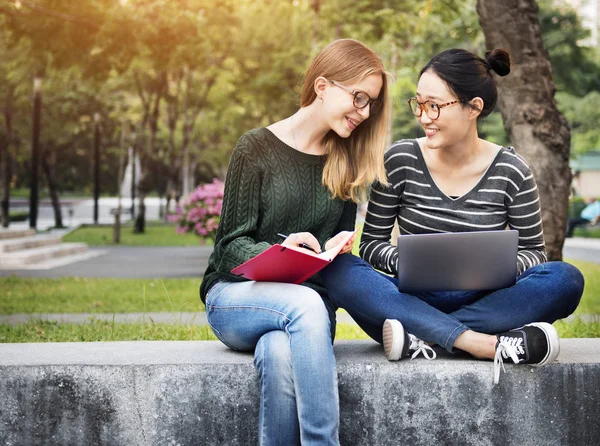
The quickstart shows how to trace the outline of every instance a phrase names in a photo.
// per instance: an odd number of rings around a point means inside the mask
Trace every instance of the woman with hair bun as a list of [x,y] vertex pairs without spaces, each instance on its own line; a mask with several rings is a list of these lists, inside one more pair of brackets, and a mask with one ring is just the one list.
[[[583,291],[583,277],[575,267],[563,262],[547,262],[544,241],[538,189],[528,164],[512,147],[505,148],[478,137],[477,122],[491,113],[497,101],[497,89],[493,72],[502,77],[510,73],[510,58],[506,51],[497,48],[483,58],[462,49],[451,49],[434,56],[420,73],[416,95],[408,101],[410,109],[423,129],[426,137],[397,141],[386,151],[385,164],[389,186],[378,183],[373,186],[360,245],[360,257],[340,256],[322,272],[332,302],[346,310],[372,338],[383,344],[387,359],[394,360],[423,353],[429,360],[436,357],[429,344],[434,343],[451,352],[458,348],[480,359],[494,359],[494,383],[498,382],[502,361],[509,358],[515,363],[541,366],[556,359],[559,352],[559,337],[551,323],[570,314],[576,309]],[[403,234],[443,233],[516,229],[519,234],[516,283],[511,287],[495,290],[408,293],[399,291],[396,279],[376,271],[372,267],[396,276],[398,251],[389,242],[395,220]]]

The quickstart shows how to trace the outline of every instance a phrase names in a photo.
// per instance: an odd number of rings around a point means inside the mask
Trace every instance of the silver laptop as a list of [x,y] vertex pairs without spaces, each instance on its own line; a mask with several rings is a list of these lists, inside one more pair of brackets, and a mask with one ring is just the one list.
[[492,290],[515,285],[517,270],[518,230],[500,230],[492,231],[407,235],[399,235],[397,244],[398,254],[398,290],[407,292],[423,291]]

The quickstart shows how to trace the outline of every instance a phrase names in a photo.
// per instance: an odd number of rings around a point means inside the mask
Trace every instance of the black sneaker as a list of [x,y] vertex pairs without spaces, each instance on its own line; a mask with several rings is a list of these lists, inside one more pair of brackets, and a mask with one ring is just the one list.
[[494,360],[494,384],[498,384],[501,367],[504,370],[503,360],[510,358],[516,364],[528,364],[534,366],[542,366],[557,359],[560,349],[559,338],[556,330],[551,324],[543,322],[537,322],[506,332],[497,335],[498,341],[496,345],[496,352]]
[[392,319],[388,319],[384,321],[383,330],[383,342],[386,358],[390,361],[395,361],[412,355],[411,359],[413,359],[421,353],[429,360],[435,359],[436,355],[435,351],[423,341],[406,331],[400,321]]

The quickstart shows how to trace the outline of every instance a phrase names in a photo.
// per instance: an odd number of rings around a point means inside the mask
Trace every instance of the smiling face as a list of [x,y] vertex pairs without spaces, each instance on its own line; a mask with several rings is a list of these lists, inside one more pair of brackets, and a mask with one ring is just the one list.
[[[473,136],[471,132],[477,132],[476,125],[476,120],[478,113],[474,113],[473,109],[460,103],[456,103],[440,109],[440,116],[435,120],[430,119],[424,111],[420,117],[416,118],[426,133],[426,144],[429,149],[436,149],[456,145]],[[458,99],[449,89],[446,83],[436,74],[431,71],[425,71],[420,78],[417,87],[417,100],[421,102],[430,101],[437,104],[449,103]]]
[[[330,128],[342,138],[348,138],[354,130],[370,116],[370,105],[361,109],[356,108],[353,103],[354,99],[353,95],[345,89],[337,86],[327,81],[320,91],[320,94],[323,98],[323,105],[325,113]],[[348,87],[351,90],[361,91],[367,94],[370,98],[374,99],[378,97],[383,85],[382,76],[379,74],[373,74],[366,77],[358,83],[342,83],[344,87]]]

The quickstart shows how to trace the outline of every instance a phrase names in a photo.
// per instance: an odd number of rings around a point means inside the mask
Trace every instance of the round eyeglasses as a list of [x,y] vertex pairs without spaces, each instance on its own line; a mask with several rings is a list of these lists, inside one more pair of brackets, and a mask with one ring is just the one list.
[[422,117],[423,110],[431,120],[435,120],[439,118],[441,109],[447,106],[455,104],[465,102],[462,100],[457,100],[449,102],[442,104],[437,104],[431,101],[419,102],[416,97],[408,99],[408,104],[413,114],[417,117]]
[[383,102],[378,99],[372,99],[367,93],[360,91],[352,89],[337,82],[328,79],[328,82],[346,91],[353,96],[353,105],[358,109],[363,109],[370,105],[369,113],[372,115],[375,115],[381,111],[383,107]]

